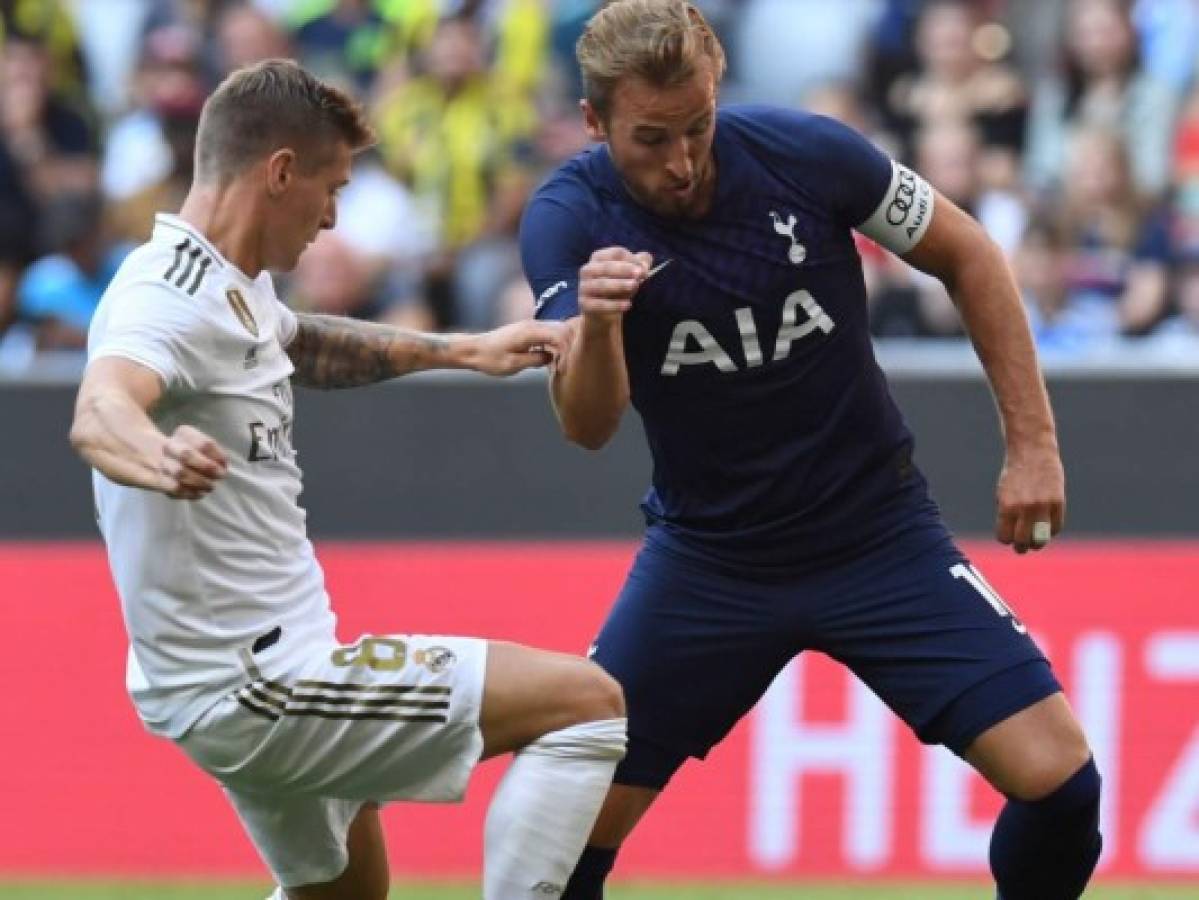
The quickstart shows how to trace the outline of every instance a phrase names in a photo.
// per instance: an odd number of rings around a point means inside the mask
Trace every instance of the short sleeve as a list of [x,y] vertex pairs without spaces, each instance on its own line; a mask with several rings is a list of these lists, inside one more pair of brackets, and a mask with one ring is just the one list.
[[294,311],[281,301],[276,299],[277,308],[276,336],[281,346],[285,348],[294,340],[298,329],[298,320]]
[[105,296],[94,320],[89,336],[88,361],[110,356],[126,358],[152,369],[161,377],[166,387],[197,389],[205,379],[201,361],[205,348],[211,344],[210,325],[201,312],[196,299],[174,290],[159,281],[130,282]]
[[570,207],[566,198],[547,193],[542,190],[528,205],[521,223],[520,242],[523,268],[535,299],[535,317],[547,320],[564,320],[578,315],[578,292],[579,270],[590,258],[593,248],[590,234],[580,217],[581,213]]
[[934,208],[932,187],[923,178],[906,166],[890,158],[856,131],[831,119],[821,119],[821,126],[829,168],[838,172],[838,177],[827,181],[828,190],[837,194],[829,198],[834,207],[842,213],[843,221],[880,245],[899,255],[907,254],[921,241],[931,222]]
[[926,181],[907,167],[891,159],[857,131],[829,117],[767,107],[751,107],[743,115],[749,128],[758,132],[757,139],[771,148],[774,157],[782,161],[809,194],[815,196],[829,211],[835,221],[864,234],[896,254],[906,254],[920,241],[930,224],[933,211],[933,191]]

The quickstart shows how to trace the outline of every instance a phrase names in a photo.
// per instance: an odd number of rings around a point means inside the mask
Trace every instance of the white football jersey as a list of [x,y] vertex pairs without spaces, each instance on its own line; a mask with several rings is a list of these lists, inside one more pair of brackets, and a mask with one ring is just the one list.
[[332,642],[335,622],[298,500],[302,485],[292,441],[293,403],[290,379],[294,369],[283,347],[296,335],[296,317],[278,299],[268,272],[252,280],[223,258],[201,234],[176,216],[159,215],[151,240],[129,255],[100,302],[89,331],[88,361],[107,356],[125,357],[157,372],[166,389],[151,418],[166,435],[185,423],[216,439],[229,459],[229,471],[209,495],[198,501],[175,500],[162,494],[115,484],[97,472],[93,474],[97,513],[130,640],[127,674],[128,689],[148,730],[176,739],[217,699],[245,683],[244,651],[268,677],[312,642]]

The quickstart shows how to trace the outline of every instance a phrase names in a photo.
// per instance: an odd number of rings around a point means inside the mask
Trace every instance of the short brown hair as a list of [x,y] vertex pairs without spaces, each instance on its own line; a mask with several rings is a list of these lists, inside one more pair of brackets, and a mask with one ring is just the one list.
[[612,0],[590,20],[576,46],[576,54],[581,70],[586,98],[600,115],[608,114],[613,91],[622,77],[632,75],[660,88],[684,83],[693,76],[699,59],[706,57],[711,60],[717,83],[722,79],[726,67],[725,53],[712,28],[695,5],[684,0]]
[[310,171],[320,167],[328,158],[330,145],[336,140],[344,140],[354,152],[375,143],[375,135],[361,106],[344,92],[317,79],[292,60],[272,59],[238,70],[226,77],[204,104],[197,131],[196,178],[202,181],[222,181],[234,176],[253,163],[283,147],[296,148],[299,165]]

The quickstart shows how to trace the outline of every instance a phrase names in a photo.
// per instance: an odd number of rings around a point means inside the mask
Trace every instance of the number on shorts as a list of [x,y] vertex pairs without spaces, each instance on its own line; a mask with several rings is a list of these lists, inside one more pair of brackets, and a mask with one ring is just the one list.
[[971,564],[963,564],[959,563],[950,568],[950,572],[955,578],[964,579],[974,588],[999,615],[1010,619],[1014,629],[1021,633],[1026,633],[1027,629],[1015,615],[1013,611],[990,585],[979,571]]
[[354,667],[363,666],[376,671],[395,671],[403,668],[407,660],[407,645],[401,640],[384,637],[369,637],[352,646],[339,648],[332,653],[331,660],[334,665],[344,667]]

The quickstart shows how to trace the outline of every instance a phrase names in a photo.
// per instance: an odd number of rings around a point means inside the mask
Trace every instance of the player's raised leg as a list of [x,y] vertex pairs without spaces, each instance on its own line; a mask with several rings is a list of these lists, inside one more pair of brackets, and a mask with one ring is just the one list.
[[[486,758],[514,751],[514,761],[498,786],[487,815],[483,895],[486,900],[511,900],[561,890],[578,858],[625,749],[624,700],[618,684],[597,665],[581,658],[498,642],[489,643],[480,724]],[[386,852],[376,807],[364,804],[350,828],[347,841],[349,861],[343,873],[333,882],[287,889],[286,900],[381,900],[387,896],[388,872]]]
[[1056,693],[1017,713],[982,733],[967,749],[964,757],[998,790],[1008,798],[993,831],[990,853],[991,868],[1002,900],[1071,900],[1081,895],[1100,857],[1102,841],[1099,825],[1100,777],[1082,730],[1062,693]]
[[484,900],[500,900],[561,894],[592,827],[626,745],[625,705],[619,685],[598,666],[581,658],[493,641],[489,648],[481,718],[485,757],[515,751],[515,758],[497,789],[488,812],[485,833]]

